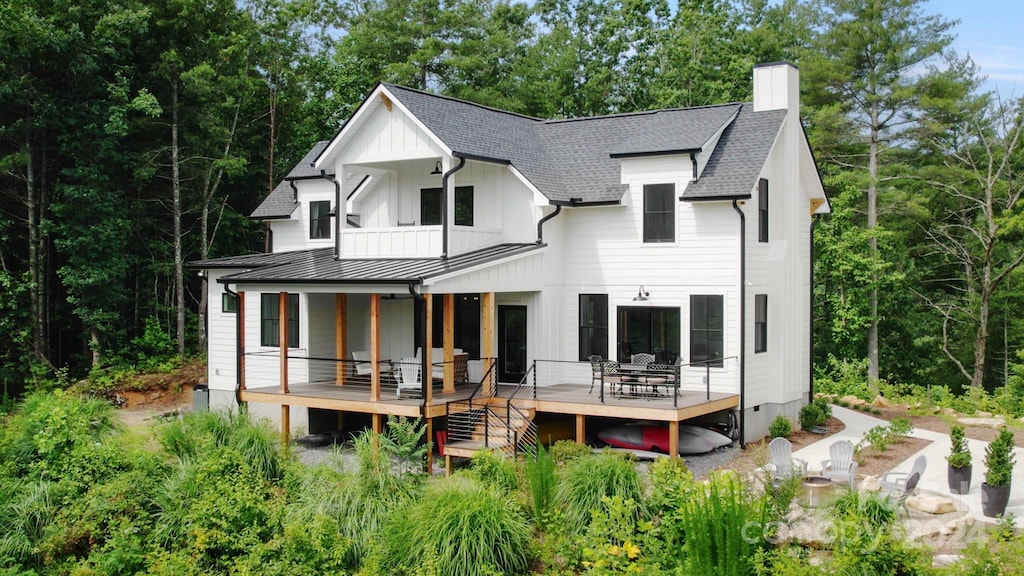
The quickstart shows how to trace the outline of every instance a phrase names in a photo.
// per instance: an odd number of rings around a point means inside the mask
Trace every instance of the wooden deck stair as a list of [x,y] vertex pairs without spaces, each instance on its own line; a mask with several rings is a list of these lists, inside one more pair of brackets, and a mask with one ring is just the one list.
[[535,412],[534,408],[519,408],[510,415],[505,398],[495,397],[488,402],[486,416],[481,412],[471,431],[469,438],[449,441],[444,443],[444,453],[446,457],[471,457],[480,450],[487,449],[511,453],[516,450],[515,441],[530,437],[530,430]]

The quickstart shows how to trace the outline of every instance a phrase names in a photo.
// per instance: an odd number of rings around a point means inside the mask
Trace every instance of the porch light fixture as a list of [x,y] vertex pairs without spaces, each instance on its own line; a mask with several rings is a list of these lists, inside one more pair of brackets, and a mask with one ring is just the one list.
[[442,163],[440,160],[436,161],[434,169],[430,173],[430,175],[441,175],[442,173]]
[[639,285],[638,294],[631,300],[643,302],[648,301],[650,294],[643,285]]

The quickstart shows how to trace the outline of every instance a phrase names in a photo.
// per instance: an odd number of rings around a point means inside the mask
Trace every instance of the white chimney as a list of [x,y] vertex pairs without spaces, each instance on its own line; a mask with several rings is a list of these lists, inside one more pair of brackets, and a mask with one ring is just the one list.
[[794,112],[798,118],[799,110],[799,71],[795,66],[787,62],[778,62],[755,65],[753,72],[753,106],[755,112],[760,111],[784,109]]

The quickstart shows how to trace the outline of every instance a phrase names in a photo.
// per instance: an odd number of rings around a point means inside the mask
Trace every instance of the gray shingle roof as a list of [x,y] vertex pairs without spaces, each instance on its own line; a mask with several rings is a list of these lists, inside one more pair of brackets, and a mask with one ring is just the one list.
[[332,247],[275,254],[262,254],[243,257],[233,257],[190,263],[191,268],[217,268],[242,267],[251,269],[221,278],[221,282],[238,283],[355,283],[394,283],[399,284],[420,283],[425,279],[450,273],[542,248],[545,244],[501,244],[444,259],[439,257],[425,258],[390,258],[334,260]]
[[620,160],[611,156],[671,152],[698,149],[737,113],[740,104],[664,110],[569,120],[542,120],[455,99],[388,84],[383,85],[452,151],[510,162],[536,187],[553,202],[566,203],[577,197],[585,203],[619,201],[626,188],[621,182]]
[[699,180],[688,185],[682,196],[685,200],[696,200],[729,197],[749,197],[755,185],[787,113],[783,110],[753,112],[752,105],[744,104],[734,122],[726,129]]
[[[250,217],[254,219],[271,219],[288,218],[297,206],[294,200],[294,194],[289,181],[307,179],[320,177],[320,171],[312,167],[312,163],[328,145],[330,141],[320,141],[307,153],[253,212]],[[342,187],[346,190],[352,190],[363,178],[364,174],[349,174]],[[327,173],[333,176],[332,172]]]

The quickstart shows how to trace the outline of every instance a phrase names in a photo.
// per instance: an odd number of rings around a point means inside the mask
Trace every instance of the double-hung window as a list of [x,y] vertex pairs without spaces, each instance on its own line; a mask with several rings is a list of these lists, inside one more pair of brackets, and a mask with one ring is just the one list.
[[724,311],[722,295],[691,295],[690,300],[691,309],[690,346],[690,364],[704,366],[705,362],[713,367],[722,367],[724,353]]
[[675,242],[675,184],[649,184],[643,186],[643,242],[650,243]]
[[[261,322],[260,345],[268,347],[278,347],[280,343],[279,332],[279,293],[262,293],[261,298]],[[292,348],[298,348],[299,344],[299,294],[288,294],[288,319],[288,346]]]
[[767,352],[767,294],[755,294],[755,301],[754,324],[754,353]]
[[331,237],[330,214],[330,201],[312,201],[309,205],[310,211],[309,226],[309,235],[310,239],[326,239]]
[[584,361],[588,360],[591,355],[599,355],[604,359],[608,359],[608,294],[579,294],[579,360]]
[[769,193],[768,180],[761,178],[758,183],[758,242],[765,243],[769,241]]

